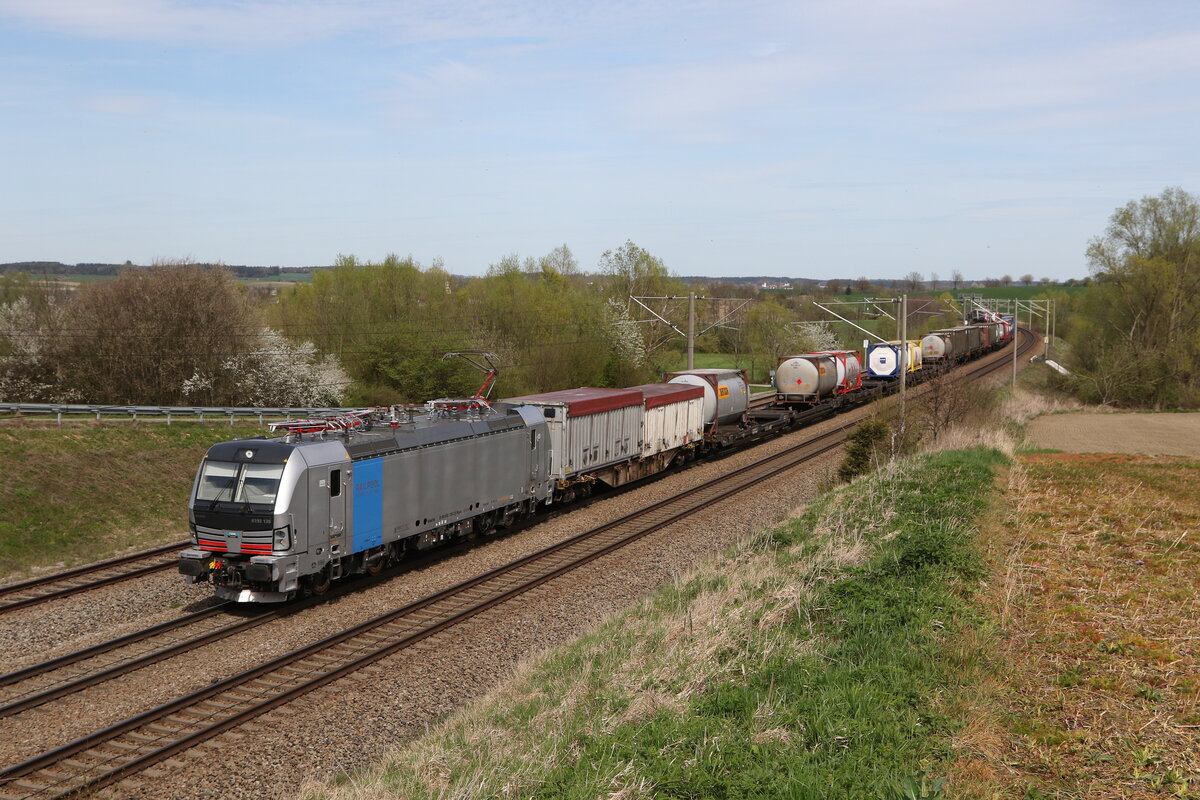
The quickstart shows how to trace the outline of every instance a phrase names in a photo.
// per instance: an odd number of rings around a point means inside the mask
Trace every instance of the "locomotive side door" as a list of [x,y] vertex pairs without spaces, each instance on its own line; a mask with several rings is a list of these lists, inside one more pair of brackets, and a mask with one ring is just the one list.
[[348,553],[352,551],[351,543],[346,529],[346,499],[349,494],[347,490],[351,471],[340,465],[329,470],[328,478],[329,516],[329,525],[331,549],[335,554]]
[[336,558],[349,550],[349,542],[345,541],[346,515],[346,483],[349,470],[343,465],[313,467],[309,469],[309,552],[317,557],[317,565],[321,564],[331,556]]

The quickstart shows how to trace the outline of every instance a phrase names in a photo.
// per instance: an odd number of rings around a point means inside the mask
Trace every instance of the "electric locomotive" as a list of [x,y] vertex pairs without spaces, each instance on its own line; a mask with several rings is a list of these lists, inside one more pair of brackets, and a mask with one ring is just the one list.
[[337,418],[276,424],[287,434],[281,438],[240,440],[212,445],[200,465],[191,494],[189,520],[194,545],[181,553],[178,569],[192,582],[213,582],[218,597],[240,601],[279,602],[300,594],[325,592],[333,580],[357,572],[376,572],[406,549],[426,549],[444,541],[474,533],[489,534],[549,498],[552,486],[544,472],[548,445],[546,420],[535,408],[499,403],[468,408],[439,408],[436,403],[420,416],[395,410],[381,419],[369,412]]

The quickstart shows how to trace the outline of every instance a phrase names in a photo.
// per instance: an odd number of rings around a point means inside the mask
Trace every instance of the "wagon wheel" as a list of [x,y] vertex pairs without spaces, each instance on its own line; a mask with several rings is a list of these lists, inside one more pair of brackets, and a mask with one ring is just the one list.
[[476,534],[483,536],[489,536],[495,533],[498,516],[498,511],[490,511],[475,517],[474,524],[474,530]]

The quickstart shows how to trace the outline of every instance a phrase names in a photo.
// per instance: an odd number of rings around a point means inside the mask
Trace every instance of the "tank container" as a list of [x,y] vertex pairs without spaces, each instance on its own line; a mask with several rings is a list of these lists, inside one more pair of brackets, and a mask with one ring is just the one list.
[[861,385],[861,359],[856,351],[831,351],[820,353],[800,354],[781,358],[776,370],[775,378],[777,394],[782,401],[794,401],[813,402],[836,393],[849,391]]
[[715,369],[697,369],[693,370],[666,373],[664,377],[668,383],[698,386],[704,390],[703,415],[705,426],[713,423],[726,424],[740,420],[748,408],[749,398],[748,380],[745,370]]
[[911,373],[920,369],[922,362],[922,343],[918,340],[909,340],[902,345],[899,341],[871,344],[867,345],[867,372],[871,377],[882,378],[898,377],[899,373],[898,369],[902,350],[907,350],[907,371]]

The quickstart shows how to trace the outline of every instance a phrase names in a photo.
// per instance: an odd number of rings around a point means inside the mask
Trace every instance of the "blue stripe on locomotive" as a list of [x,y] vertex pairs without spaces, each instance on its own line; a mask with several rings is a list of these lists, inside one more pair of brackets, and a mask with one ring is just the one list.
[[350,552],[358,552],[382,545],[383,519],[383,458],[374,458],[354,463],[353,527]]

